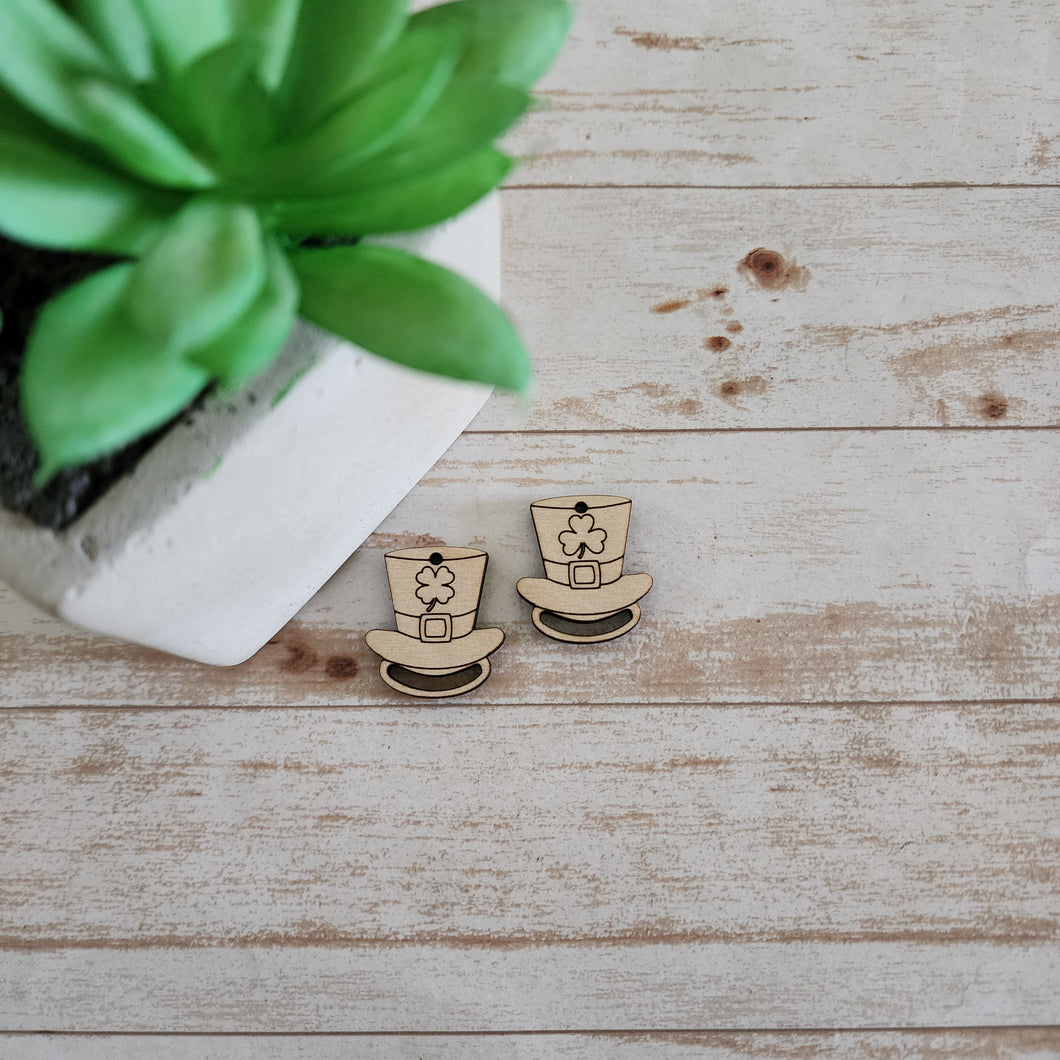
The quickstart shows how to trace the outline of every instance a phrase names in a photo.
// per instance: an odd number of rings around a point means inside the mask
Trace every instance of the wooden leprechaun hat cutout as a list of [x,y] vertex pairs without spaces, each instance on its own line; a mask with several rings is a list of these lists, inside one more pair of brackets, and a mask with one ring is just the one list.
[[634,628],[641,616],[637,602],[652,588],[652,576],[645,574],[623,575],[623,563],[632,503],[628,498],[586,495],[546,499],[532,503],[531,511],[547,578],[522,578],[516,586],[520,595],[534,606],[531,619],[541,632],[556,640],[577,643],[592,643],[613,640]]
[[431,698],[462,695],[481,685],[491,673],[488,656],[503,644],[504,632],[497,628],[474,629],[488,555],[478,549],[441,546],[397,550],[386,554],[384,558],[398,630],[371,630],[365,635],[369,648],[382,657],[380,673],[386,684],[408,695]]

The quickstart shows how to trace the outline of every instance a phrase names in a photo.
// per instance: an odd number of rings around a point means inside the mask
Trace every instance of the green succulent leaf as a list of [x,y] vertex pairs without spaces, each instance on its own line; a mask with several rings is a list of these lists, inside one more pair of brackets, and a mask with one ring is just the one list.
[[136,0],[70,0],[70,9],[128,78],[135,82],[147,82],[154,76],[154,59],[151,39]]
[[165,422],[187,405],[209,380],[201,368],[167,356],[167,351],[135,328],[125,310],[128,285],[135,265],[117,265],[94,275],[63,292],[43,309],[27,345],[21,380],[23,411],[43,459],[36,481],[44,484],[59,468],[85,462],[117,448]]
[[459,0],[427,9],[412,17],[411,25],[458,25],[463,31],[468,43],[458,69],[463,73],[479,75],[516,87],[530,88],[551,65],[568,34],[573,20],[573,8],[563,0]]
[[200,197],[191,201],[138,263],[126,284],[130,317],[159,347],[179,356],[214,339],[244,313],[265,283],[266,264],[262,230],[257,214],[251,207]]
[[329,181],[322,181],[315,190],[321,194],[342,194],[355,191],[372,190],[408,181],[438,171],[487,146],[511,126],[524,113],[532,98],[523,90],[495,83],[483,78],[457,76],[450,81],[441,96],[419,123],[388,149],[369,158]]
[[260,67],[262,82],[270,91],[276,89],[282,80],[287,64],[299,11],[299,0],[231,0],[233,24],[232,36],[257,39],[263,45],[263,56]]
[[379,355],[409,367],[462,379],[487,383],[514,390],[524,390],[530,381],[530,367],[524,347],[508,318],[487,296],[463,279],[441,267],[398,249],[361,244],[352,246],[308,250],[292,255],[292,263],[301,284],[301,315]]
[[396,42],[406,22],[406,0],[373,0],[369,2],[352,2],[348,0],[302,0],[281,91],[288,105],[293,129],[305,130],[311,127],[351,93],[372,70],[372,64]]
[[83,29],[49,0],[4,0],[0,5],[0,81],[18,101],[48,122],[65,131],[82,136],[91,132],[91,119],[84,113],[76,97],[75,85],[87,77],[121,77],[120,73]]
[[299,296],[298,282],[285,255],[273,242],[266,249],[267,267],[265,282],[259,294],[237,321],[210,343],[189,354],[189,360],[207,371],[229,388],[237,388],[257,374],[271,362],[287,340],[297,316]]
[[289,141],[256,163],[266,187],[273,195],[294,188],[312,191],[313,186],[338,173],[344,172],[361,159],[383,150],[416,124],[427,114],[448,83],[463,45],[460,36],[445,26],[407,33],[382,61],[379,71],[330,116],[308,134]]
[[136,0],[162,59],[172,71],[185,66],[229,37],[232,31],[232,13],[228,0]]
[[225,158],[254,153],[276,135],[278,116],[271,98],[259,80],[259,72],[263,51],[262,43],[252,38],[240,38],[225,43],[201,56],[183,72],[179,79],[179,90],[188,129],[197,132],[206,146],[219,156]]
[[514,166],[512,160],[494,148],[486,148],[439,171],[401,183],[347,195],[293,200],[277,204],[273,219],[279,228],[291,232],[307,232],[312,234],[359,235],[409,231],[439,223],[463,211],[503,181]]
[[83,82],[77,90],[76,97],[82,111],[90,120],[93,140],[130,171],[148,180],[173,187],[196,189],[208,187],[216,183],[216,176],[196,158],[171,129],[161,121],[134,96],[110,82],[96,80]]
[[0,230],[16,240],[40,246],[124,254],[141,252],[155,237],[174,206],[167,195],[143,187],[130,178],[110,172],[40,142],[0,130]]

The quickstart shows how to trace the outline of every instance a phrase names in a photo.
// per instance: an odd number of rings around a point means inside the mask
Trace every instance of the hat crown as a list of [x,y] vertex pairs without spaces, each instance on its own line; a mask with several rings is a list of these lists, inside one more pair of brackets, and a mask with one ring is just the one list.
[[531,510],[540,550],[549,577],[553,578],[553,565],[567,565],[586,561],[614,565],[614,577],[620,576],[628,531],[632,502],[627,498],[609,496],[586,495],[545,499],[531,504]]
[[483,550],[445,546],[402,549],[387,553],[384,558],[395,616],[408,616],[416,619],[425,614],[449,614],[455,616],[469,616],[472,627],[478,609],[488,556]]

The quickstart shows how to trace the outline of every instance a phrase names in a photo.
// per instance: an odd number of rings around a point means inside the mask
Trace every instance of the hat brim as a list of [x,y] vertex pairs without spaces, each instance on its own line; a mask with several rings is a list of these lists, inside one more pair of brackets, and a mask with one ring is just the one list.
[[567,643],[588,644],[602,643],[619,638],[634,628],[640,620],[641,608],[635,603],[609,615],[586,620],[573,618],[535,607],[532,613],[532,620],[535,627],[550,638]]
[[420,698],[446,698],[459,696],[471,691],[483,684],[490,674],[491,665],[487,657],[453,671],[424,673],[384,659],[380,665],[380,675],[387,685],[404,694]]
[[394,630],[370,630],[365,637],[368,647],[386,661],[410,668],[438,673],[459,669],[480,661],[499,648],[504,640],[504,632],[496,628],[476,629],[466,635],[447,642],[424,642]]
[[643,573],[626,575],[613,582],[596,589],[575,589],[547,579],[533,578],[522,578],[517,584],[517,590],[522,597],[536,607],[562,615],[602,617],[629,607],[643,597],[652,588],[653,582],[651,575]]

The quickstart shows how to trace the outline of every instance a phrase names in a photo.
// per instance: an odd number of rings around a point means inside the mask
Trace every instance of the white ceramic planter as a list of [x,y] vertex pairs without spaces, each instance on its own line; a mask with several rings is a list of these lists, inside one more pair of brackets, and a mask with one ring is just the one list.
[[[0,578],[50,612],[92,630],[207,663],[227,666],[245,660],[275,634],[335,571],[447,449],[490,395],[487,387],[445,380],[394,365],[308,325],[301,324],[275,365],[237,397],[213,397],[188,423],[177,426],[126,476],[66,530],[58,533],[38,528],[22,517],[0,510]],[[499,295],[500,253],[499,201],[496,194],[442,227],[388,241],[452,268],[495,297]]]

